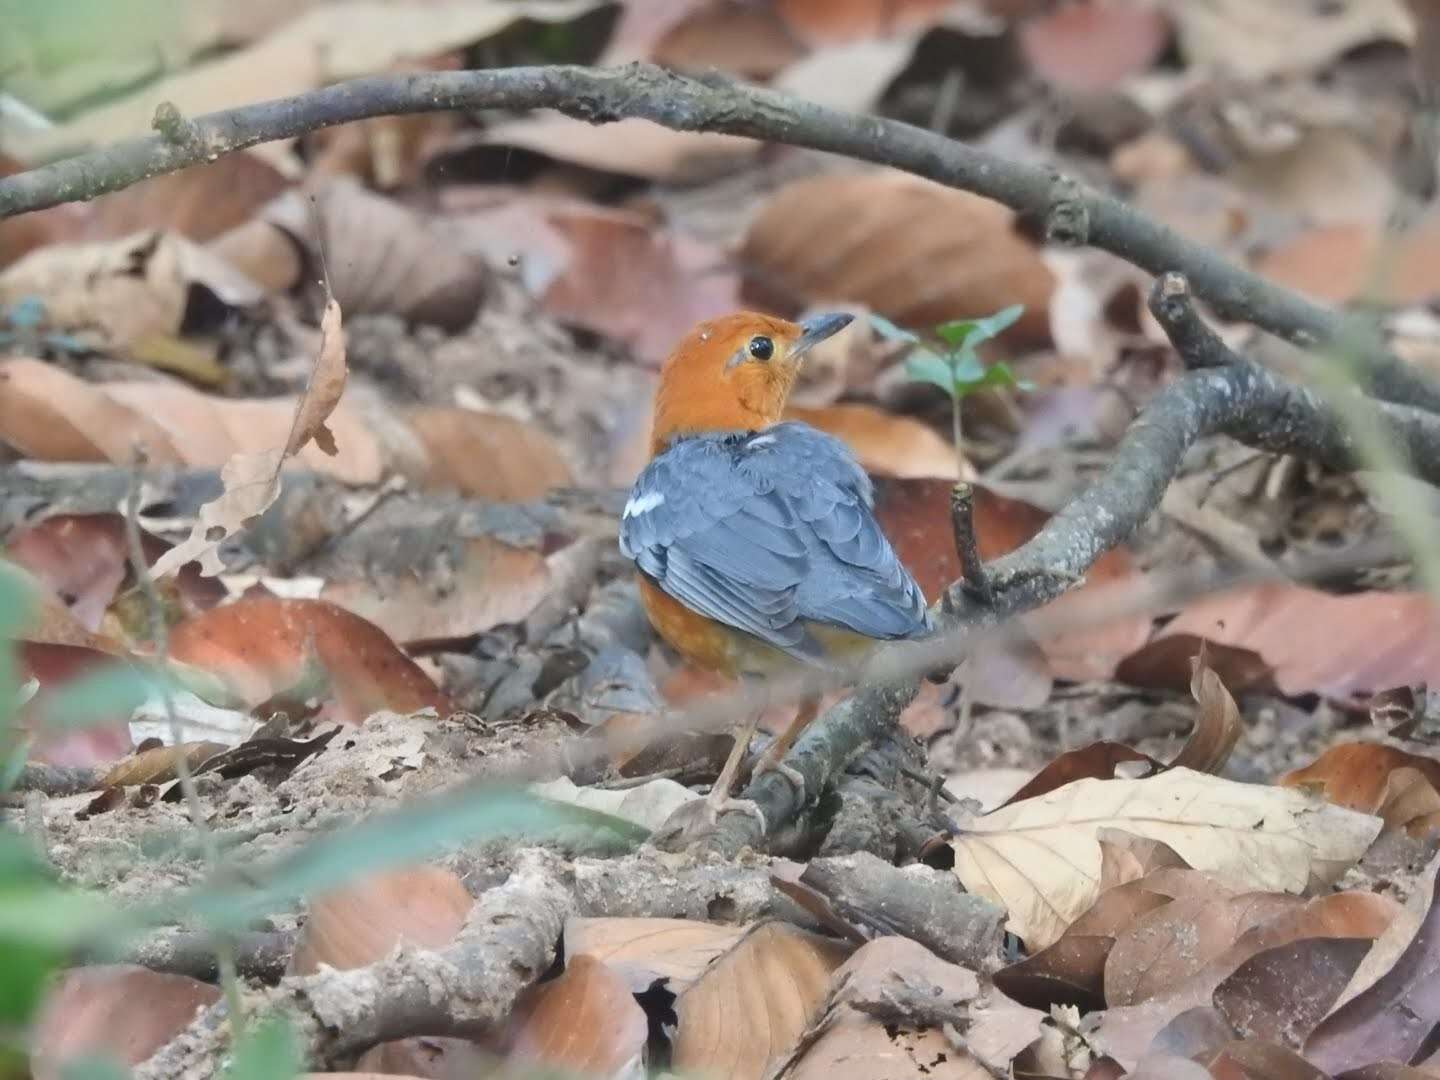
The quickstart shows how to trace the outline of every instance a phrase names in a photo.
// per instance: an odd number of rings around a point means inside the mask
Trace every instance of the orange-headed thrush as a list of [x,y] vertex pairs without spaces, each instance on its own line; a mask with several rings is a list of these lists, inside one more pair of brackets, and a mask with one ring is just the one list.
[[[914,579],[900,562],[873,514],[871,481],[843,442],[804,423],[779,421],[806,351],[850,324],[849,314],[823,314],[797,322],[742,311],[701,323],[676,347],[662,369],[654,407],[650,461],[634,484],[620,523],[620,551],[637,565],[644,608],[658,634],[693,664],[730,676],[769,676],[801,665],[838,667],[879,641],[919,636],[931,627],[925,599]],[[711,814],[722,807],[757,720],[752,717],[711,794]],[[815,701],[806,702],[795,722],[768,750],[760,767],[773,767],[815,712]]]

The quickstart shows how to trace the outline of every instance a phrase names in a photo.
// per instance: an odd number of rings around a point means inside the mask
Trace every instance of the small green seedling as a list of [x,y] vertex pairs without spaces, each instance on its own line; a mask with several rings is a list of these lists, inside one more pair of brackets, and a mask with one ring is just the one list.
[[1013,305],[984,318],[949,321],[933,328],[934,342],[927,344],[920,336],[876,315],[869,316],[872,324],[883,337],[916,346],[906,359],[906,373],[912,381],[930,383],[945,391],[952,403],[953,435],[957,454],[963,458],[963,434],[961,422],[961,403],[965,397],[978,391],[1011,388],[1027,391],[1033,389],[1033,384],[1016,376],[1008,364],[1001,362],[985,365],[980,359],[976,350],[981,343],[994,338],[1016,323],[1025,311],[1023,305]]

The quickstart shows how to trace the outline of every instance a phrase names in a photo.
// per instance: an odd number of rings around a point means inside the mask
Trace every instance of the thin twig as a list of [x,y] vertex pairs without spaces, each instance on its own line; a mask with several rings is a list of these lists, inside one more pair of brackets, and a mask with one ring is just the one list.
[[1373,318],[1330,310],[1232,263],[1214,249],[1184,237],[1118,199],[1087,189],[1047,165],[1011,161],[900,121],[833,110],[768,89],[743,86],[717,76],[689,77],[643,63],[600,69],[569,66],[535,67],[366,77],[285,98],[185,119],[183,140],[154,135],[131,139],[0,180],[0,218],[103,194],[243,148],[370,117],[450,110],[551,108],[595,124],[637,116],[676,130],[721,132],[799,146],[896,167],[992,199],[1046,223],[1048,231],[1073,243],[1090,243],[1155,274],[1178,270],[1221,317],[1250,322],[1304,348],[1356,344],[1352,351],[1363,357],[1368,391],[1385,400],[1440,412],[1440,386],[1387,349]]
[[950,512],[953,535],[962,570],[964,589],[979,603],[987,607],[993,602],[993,589],[979,552],[974,520],[974,485],[960,481],[952,487],[950,495]]

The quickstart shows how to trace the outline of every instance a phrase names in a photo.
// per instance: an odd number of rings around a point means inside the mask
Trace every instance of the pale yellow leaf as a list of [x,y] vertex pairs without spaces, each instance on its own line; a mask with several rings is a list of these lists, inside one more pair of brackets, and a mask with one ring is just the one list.
[[1381,819],[1320,802],[1292,789],[1238,783],[1181,768],[1143,779],[1078,780],[1047,794],[1006,806],[982,818],[953,840],[956,873],[966,888],[1007,906],[1010,929],[1024,940],[1032,952],[1050,945],[1097,898],[1101,877],[1100,829],[1116,828],[1168,844],[1189,865],[1238,890],[1299,892],[1333,882],[1363,853],[1381,829]]

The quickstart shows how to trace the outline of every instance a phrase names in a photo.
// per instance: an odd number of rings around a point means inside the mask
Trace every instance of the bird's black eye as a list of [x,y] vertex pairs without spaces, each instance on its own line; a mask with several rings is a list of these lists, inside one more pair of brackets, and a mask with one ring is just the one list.
[[748,351],[750,356],[757,360],[764,361],[768,360],[772,357],[774,348],[772,339],[766,336],[756,336],[751,338],[748,344]]

